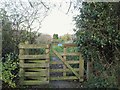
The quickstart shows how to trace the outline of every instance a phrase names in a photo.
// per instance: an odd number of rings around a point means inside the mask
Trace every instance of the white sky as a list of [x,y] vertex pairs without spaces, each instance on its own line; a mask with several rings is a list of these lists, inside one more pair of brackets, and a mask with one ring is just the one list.
[[72,15],[66,15],[66,14],[62,12],[57,10],[53,10],[44,20],[42,23],[41,28],[39,31],[39,32],[48,34],[53,35],[54,34],[58,34],[59,36],[69,33],[69,34],[73,34],[75,32],[73,31],[74,25],[72,21],[73,20]]
[[[48,34],[52,35],[54,34],[58,34],[60,36],[68,33],[69,34],[74,34],[73,28],[75,27],[73,20],[73,15],[75,15],[79,12],[77,11],[78,12],[74,11],[72,14],[71,9],[73,9],[73,3],[68,14],[65,13],[68,11],[69,5],[71,0],[50,0],[50,1],[59,7],[60,6],[60,2],[62,6],[59,8],[53,8],[49,15],[45,18],[41,25],[41,30],[40,28],[39,32]],[[77,1],[75,0],[74,0],[72,1]]]

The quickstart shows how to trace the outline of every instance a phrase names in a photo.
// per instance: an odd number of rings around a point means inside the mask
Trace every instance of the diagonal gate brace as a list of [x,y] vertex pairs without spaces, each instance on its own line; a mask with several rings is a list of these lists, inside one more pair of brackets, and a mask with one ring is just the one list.
[[75,74],[78,79],[80,79],[80,77],[78,73],[66,62],[65,61],[63,57],[62,59],[62,57],[57,51],[53,50],[52,50],[54,54],[58,56],[65,65],[65,66],[69,67],[67,68],[69,69]]

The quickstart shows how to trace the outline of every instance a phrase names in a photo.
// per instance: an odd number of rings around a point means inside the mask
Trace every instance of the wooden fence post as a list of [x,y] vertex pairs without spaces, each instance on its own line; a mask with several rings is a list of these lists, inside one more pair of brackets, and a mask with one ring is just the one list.
[[80,82],[83,81],[84,77],[84,61],[81,54],[80,54],[79,67],[80,81],[79,79]]
[[[29,51],[31,50],[27,49],[26,49],[24,53],[27,55],[29,55]],[[27,42],[26,40],[25,44],[29,44],[28,40]]]
[[[24,80],[24,71],[23,67],[21,67],[24,63],[24,60],[22,59],[20,59],[20,81],[20,85],[22,85]],[[20,48],[19,55],[23,55],[24,54],[24,50]]]
[[49,53],[50,55],[50,44],[48,44],[46,49],[46,53],[47,59],[46,58],[48,65],[47,71],[48,75],[47,76],[48,82],[50,78],[49,79],[49,74],[50,70],[49,72],[50,67],[49,69],[50,58]]
[[[64,57],[64,62],[66,62],[66,47],[64,47],[64,54],[63,59]],[[65,72],[63,72],[63,76],[65,77],[66,76],[66,67],[67,66],[63,65],[63,70],[64,68]]]

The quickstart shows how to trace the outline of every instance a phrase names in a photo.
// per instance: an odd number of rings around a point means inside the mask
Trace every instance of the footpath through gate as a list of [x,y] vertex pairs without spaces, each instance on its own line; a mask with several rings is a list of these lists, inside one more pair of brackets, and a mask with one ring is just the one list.
[[[49,84],[49,81],[54,80],[79,80],[81,82],[83,81],[84,73],[84,61],[82,57],[81,56],[80,52],[70,52],[72,53],[67,52],[67,48],[76,47],[78,46],[74,44],[63,44],[63,53],[60,53],[53,49],[50,44],[39,44],[41,45],[35,44],[20,44],[19,47],[19,55],[20,65],[19,63],[20,69],[19,73],[20,77],[20,84],[23,85],[34,85]],[[50,58],[50,51],[52,51],[55,55],[55,56],[59,58],[60,60],[59,62],[55,61],[51,61]],[[63,68],[57,69],[56,68],[52,69],[50,67],[53,63],[53,65],[58,64],[62,64],[63,66]],[[55,77],[50,76],[51,71],[52,72],[54,73],[61,72],[62,74],[63,75],[59,77],[53,76]],[[67,56],[78,56],[78,59],[76,60],[74,60],[74,57],[72,60],[68,60]]]

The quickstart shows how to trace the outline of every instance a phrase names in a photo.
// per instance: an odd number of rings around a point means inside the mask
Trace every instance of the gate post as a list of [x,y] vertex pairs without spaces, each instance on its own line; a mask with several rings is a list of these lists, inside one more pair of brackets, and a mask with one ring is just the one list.
[[[20,69],[20,73],[19,71],[20,79],[20,85],[22,85],[24,80],[24,71],[23,67],[20,67],[24,64],[24,60],[22,59],[20,59],[20,65],[19,63]],[[19,55],[23,55],[24,54],[24,50],[22,48],[18,48],[21,49],[19,51]]]
[[[63,59],[64,57],[64,62],[66,62],[66,47],[64,47],[64,54]],[[66,76],[66,67],[67,66],[63,65],[63,70],[64,68],[65,72],[63,72],[63,76],[65,77]]]
[[47,69],[48,67],[47,71],[48,69],[47,73],[48,72],[47,78],[49,82],[49,72],[50,74],[49,70],[50,70],[49,66],[50,60],[50,55],[49,57],[50,53],[50,44],[48,44],[46,50],[46,54],[47,60],[46,58],[48,65]]

